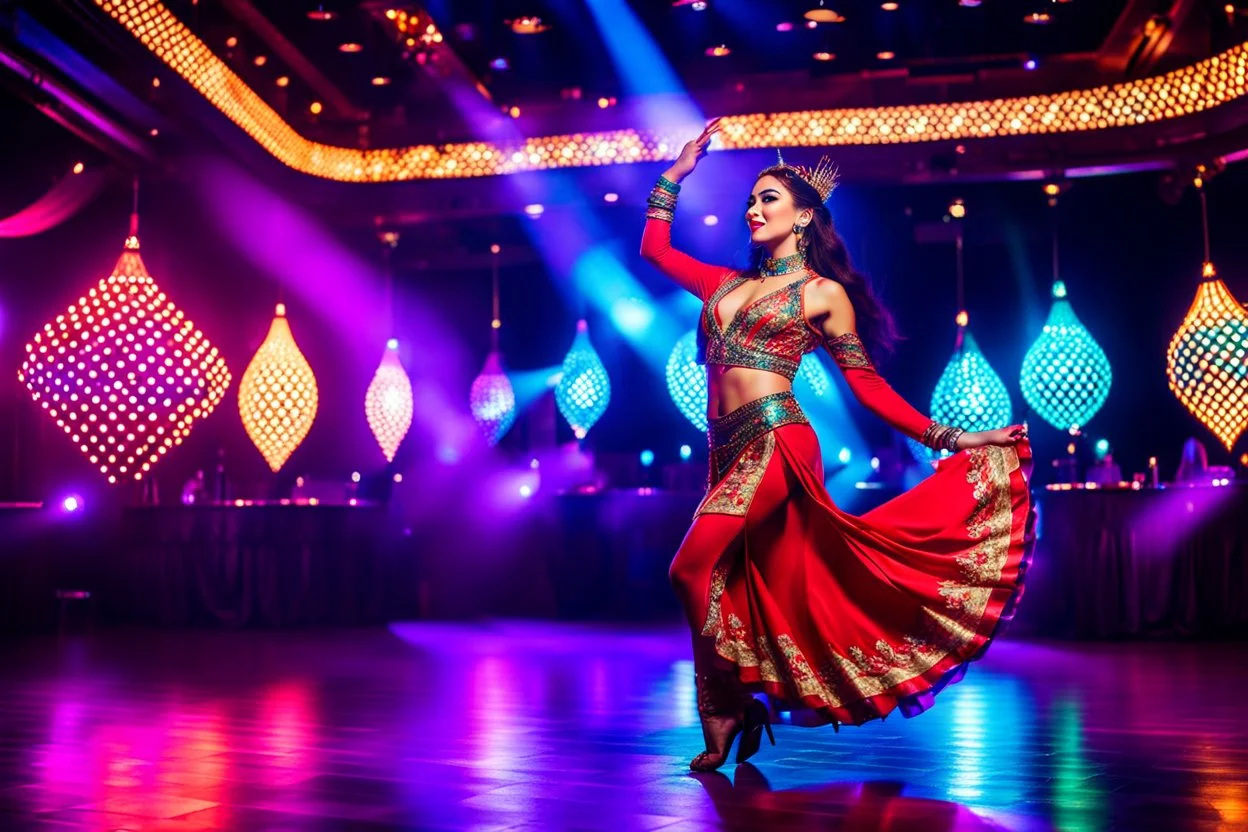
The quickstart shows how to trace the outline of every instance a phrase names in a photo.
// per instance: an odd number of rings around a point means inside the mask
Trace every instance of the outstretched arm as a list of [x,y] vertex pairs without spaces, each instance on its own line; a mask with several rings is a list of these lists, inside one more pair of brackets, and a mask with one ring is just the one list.
[[698,161],[706,152],[712,137],[720,129],[717,118],[695,139],[687,143],[674,163],[659,179],[648,197],[647,221],[643,234],[641,248],[641,255],[681,286],[706,301],[731,269],[706,264],[673,248],[671,244],[671,225],[681,181],[693,171]]
[[877,372],[868,355],[865,346],[857,334],[854,308],[844,288],[834,280],[823,280],[815,287],[828,311],[823,324],[824,345],[843,373],[849,387],[858,401],[891,426],[912,438],[919,440],[930,447],[941,447],[956,451],[963,432],[959,429],[940,425],[905,401]]
[[1019,425],[993,430],[968,433],[961,428],[943,425],[920,413],[891,388],[875,369],[856,330],[856,320],[852,303],[841,284],[831,280],[820,280],[815,288],[820,295],[820,305],[828,310],[822,328],[825,346],[842,371],[852,392],[861,403],[891,426],[931,448],[952,451],[989,445],[1012,446],[1027,439],[1026,426]]

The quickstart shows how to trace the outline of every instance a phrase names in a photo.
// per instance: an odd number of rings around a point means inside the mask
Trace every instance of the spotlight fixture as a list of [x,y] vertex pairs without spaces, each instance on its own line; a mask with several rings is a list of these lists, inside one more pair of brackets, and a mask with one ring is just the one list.
[[1028,71],[1032,71],[1038,68],[1038,60],[1034,58],[1029,58],[1023,62],[1023,68]]
[[959,5],[963,7],[970,8],[980,7],[982,0],[959,0]]
[[508,60],[504,57],[498,57],[491,61],[490,66],[492,69],[500,71],[507,71],[510,67]]
[[794,28],[792,22],[783,22],[777,23],[776,27],[776,31],[781,32],[790,32]]
[[718,217],[712,214],[704,216],[703,221],[706,226],[714,226],[718,224]]
[[238,38],[231,35],[226,41],[226,46],[231,49],[237,47],[238,43]]
[[542,21],[540,17],[522,17],[507,22],[514,33],[525,35],[538,34],[549,30],[550,26]]
[[706,55],[716,57],[722,57],[731,54],[731,49],[724,44],[721,44],[716,46],[711,47],[706,50]]
[[884,61],[893,60],[896,56],[895,52],[889,51],[882,51],[876,54],[877,59]]
[[514,106],[514,105],[507,110],[509,115],[513,118],[518,118],[521,114],[521,110],[519,106]]
[[966,215],[966,207],[964,201],[960,198],[955,198],[948,207],[948,214],[955,219],[963,219]]
[[835,59],[835,54],[827,51],[821,51],[813,54],[813,59],[817,61],[827,62]]
[[253,62],[255,66],[259,67],[263,67],[267,62],[267,56],[263,55],[259,55],[254,58]]
[[544,212],[544,206],[541,204],[531,204],[525,206],[524,210],[527,215],[533,218],[540,217]]
[[899,9],[899,3],[895,2],[885,2],[881,4],[881,9],[885,11],[895,11]]
[[337,13],[331,10],[324,9],[323,4],[316,8],[307,12],[307,17],[312,20],[317,21],[329,21],[337,18]]
[[309,111],[314,115],[319,115],[323,110],[323,105],[318,101],[314,101],[310,104]]
[[1030,13],[1024,17],[1024,23],[1032,25],[1047,25],[1052,21],[1052,17],[1050,14],[1042,12]]
[[81,174],[85,170],[85,166],[82,162],[78,162],[73,166],[72,170],[74,174]]
[[276,85],[283,88],[288,86],[290,81],[289,77],[284,75],[278,77],[275,81]]
[[603,197],[604,201],[608,203],[616,203],[619,199],[619,194],[612,192],[608,192]]
[[351,54],[362,52],[363,47],[360,43],[354,42],[345,42],[340,44],[338,48],[340,52]]
[[805,19],[817,23],[840,23],[845,22],[846,18],[834,10],[826,8],[824,0],[819,0],[818,6],[807,11],[804,15]]
[[386,86],[392,83],[392,79],[385,76],[376,76],[371,79],[372,86]]

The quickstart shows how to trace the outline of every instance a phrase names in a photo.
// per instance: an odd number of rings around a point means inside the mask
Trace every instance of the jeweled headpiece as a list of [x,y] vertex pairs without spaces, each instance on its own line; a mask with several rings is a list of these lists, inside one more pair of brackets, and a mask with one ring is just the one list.
[[789,170],[812,187],[819,194],[821,201],[826,202],[832,192],[839,183],[838,169],[830,160],[828,156],[823,156],[813,168],[797,165],[789,165],[783,158],[781,151],[777,149],[778,164],[760,172],[760,176],[777,168],[783,168]]

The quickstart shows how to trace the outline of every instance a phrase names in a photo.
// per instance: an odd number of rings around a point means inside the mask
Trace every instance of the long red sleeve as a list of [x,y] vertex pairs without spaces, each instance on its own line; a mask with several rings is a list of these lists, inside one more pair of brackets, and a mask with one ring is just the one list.
[[919,439],[932,423],[931,419],[918,411],[901,397],[878,373],[868,357],[861,341],[855,333],[847,333],[828,340],[826,345],[833,358],[840,367],[853,394],[864,406],[891,426],[914,439]]
[[729,268],[704,263],[672,247],[670,223],[660,219],[647,219],[642,238],[641,255],[681,286],[704,301],[708,299],[726,275],[732,272]]

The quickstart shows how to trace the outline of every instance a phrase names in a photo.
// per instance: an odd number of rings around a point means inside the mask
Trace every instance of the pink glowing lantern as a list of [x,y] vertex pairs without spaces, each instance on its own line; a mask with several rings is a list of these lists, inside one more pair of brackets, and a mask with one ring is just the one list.
[[387,343],[381,362],[367,390],[365,408],[369,426],[388,462],[392,462],[397,451],[411,425],[413,417],[413,394],[411,382],[399,359],[397,339],[390,339]]
[[18,375],[31,394],[111,484],[120,478],[140,480],[165,453],[185,440],[195,422],[207,417],[221,401],[232,377],[217,350],[157,286],[140,258],[138,237],[131,234],[112,273],[32,336]]

